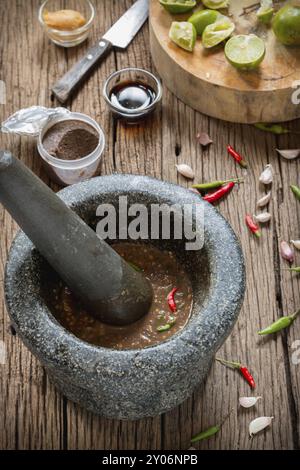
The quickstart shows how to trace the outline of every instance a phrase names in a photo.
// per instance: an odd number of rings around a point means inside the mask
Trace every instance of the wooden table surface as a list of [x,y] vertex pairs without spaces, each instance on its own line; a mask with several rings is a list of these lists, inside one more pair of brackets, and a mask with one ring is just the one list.
[[[236,326],[220,352],[220,356],[239,360],[249,365],[258,384],[256,394],[263,397],[256,409],[242,410],[237,407],[238,396],[252,395],[250,389],[238,374],[215,362],[203,387],[195,390],[193,396],[176,409],[162,416],[137,422],[111,421],[89,414],[60,395],[50,383],[42,367],[11,330],[4,303],[3,280],[7,254],[17,227],[8,214],[0,207],[0,280],[1,313],[0,336],[6,350],[6,361],[0,368],[0,449],[188,449],[191,435],[218,423],[233,406],[234,411],[217,436],[196,446],[202,449],[294,449],[300,447],[300,365],[293,364],[292,355],[296,340],[300,340],[300,319],[287,331],[269,339],[259,339],[256,331],[284,313],[291,313],[300,307],[300,279],[281,269],[286,266],[279,256],[279,241],[300,238],[300,205],[289,189],[290,183],[299,184],[300,161],[285,161],[276,154],[275,148],[298,148],[300,139],[295,135],[277,137],[260,131],[251,126],[228,124],[197,113],[179,101],[164,87],[163,105],[160,111],[143,125],[132,127],[113,122],[101,95],[104,80],[112,72],[125,66],[137,66],[152,70],[149,48],[148,28],[144,27],[127,51],[112,53],[86,84],[70,105],[71,109],[89,114],[104,127],[107,138],[107,145],[101,168],[101,175],[116,172],[148,175],[187,186],[187,181],[176,173],[175,164],[182,162],[190,164],[196,171],[196,181],[222,179],[245,175],[245,182],[219,205],[219,210],[229,220],[241,241],[246,260],[247,289],[243,308]],[[1,31],[0,52],[0,80],[5,82],[7,90],[7,104],[0,104],[1,121],[18,109],[33,105],[56,106],[49,93],[50,86],[85,52],[87,44],[68,51],[50,44],[37,22],[39,0],[5,0],[0,2]],[[263,230],[263,238],[258,242],[246,229],[244,219],[246,212],[254,213],[257,199],[264,193],[258,182],[258,178],[266,163],[272,163],[275,175],[271,203],[272,223]],[[46,182],[50,182],[43,170],[33,140],[1,135],[1,147],[9,149]],[[89,43],[98,38],[133,2],[125,0],[104,0],[96,2],[97,18]],[[275,417],[271,428],[251,440],[248,435],[248,425],[251,419],[262,415]],[[240,151],[249,162],[249,171],[242,171],[227,155],[225,146],[229,143]],[[215,143],[203,151],[195,138],[198,131],[207,131]],[[299,122],[287,124],[290,129],[299,129]]]

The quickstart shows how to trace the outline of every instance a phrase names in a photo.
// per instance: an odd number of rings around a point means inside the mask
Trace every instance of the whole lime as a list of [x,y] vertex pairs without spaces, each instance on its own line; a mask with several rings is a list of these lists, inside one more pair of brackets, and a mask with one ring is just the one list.
[[300,6],[286,5],[279,10],[274,17],[272,22],[272,26],[274,33],[279,41],[283,44],[289,46],[300,46]]

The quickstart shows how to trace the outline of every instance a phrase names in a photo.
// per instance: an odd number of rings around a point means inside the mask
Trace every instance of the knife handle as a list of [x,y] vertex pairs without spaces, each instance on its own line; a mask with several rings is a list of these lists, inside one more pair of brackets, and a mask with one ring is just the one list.
[[102,59],[107,55],[112,48],[112,43],[102,38],[94,46],[89,49],[84,57],[79,61],[56,83],[52,89],[52,91],[57,98],[61,103],[65,103],[69,98],[75,89],[81,84],[96,65]]

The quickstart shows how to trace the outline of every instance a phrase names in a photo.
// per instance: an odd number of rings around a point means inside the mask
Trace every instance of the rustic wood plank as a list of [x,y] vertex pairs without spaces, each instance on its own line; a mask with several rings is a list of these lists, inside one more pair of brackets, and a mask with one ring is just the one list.
[[[291,192],[290,188],[290,184],[295,184],[300,186],[300,180],[299,175],[300,165],[299,160],[295,161],[287,161],[275,155],[273,156],[278,159],[279,182],[277,193],[277,205],[276,209],[277,225],[277,253],[279,254],[281,240],[300,239],[300,203]],[[291,381],[288,385],[288,392],[291,415],[294,430],[293,437],[293,443],[295,448],[300,448],[300,403],[299,352],[296,358],[298,361],[293,360],[293,353],[300,349],[299,337],[299,319],[289,330],[284,332],[275,339],[281,342],[285,351],[285,366],[287,373]],[[291,275],[288,271],[281,271],[289,265],[286,262],[282,261],[278,255],[278,271],[277,275],[278,291],[278,316],[289,314],[299,309],[300,305],[300,277],[296,275]],[[276,147],[280,149],[299,147],[299,136],[295,135],[290,135],[286,136],[282,136],[276,139]],[[300,266],[300,254],[295,249],[295,265]],[[296,131],[299,131],[299,122],[294,122],[289,128]]]
[[[5,449],[61,449],[63,427],[62,420],[62,398],[50,384],[43,370],[38,362],[23,345],[17,336],[11,336],[10,323],[4,305],[3,283],[1,282],[0,292],[1,304],[0,310],[1,326],[1,338],[5,343],[7,360],[5,366],[0,366],[0,376],[1,416],[3,417],[0,435],[0,448]],[[0,2],[0,15],[3,20],[1,28],[1,66],[0,79],[5,81],[7,90],[7,105],[0,105],[0,117],[1,121],[17,109],[34,104],[50,104],[44,91],[48,89],[48,67],[40,67],[40,63],[46,63],[48,59],[42,32],[36,23],[37,1],[23,2],[8,2]],[[48,182],[47,176],[42,172],[34,142],[30,140],[10,137],[1,135],[1,147],[9,149]],[[0,277],[3,281],[5,263],[10,244],[18,228],[1,206],[0,212],[1,228],[1,241],[0,248],[1,254]],[[24,50],[24,44],[28,46]]]
[[[196,161],[202,161],[196,166],[197,178],[207,180],[228,178],[245,174],[245,184],[231,194],[229,198],[220,204],[219,209],[230,222],[241,240],[246,262],[247,282],[247,289],[244,306],[234,331],[220,352],[220,356],[234,360],[239,360],[249,365],[258,383],[257,393],[265,398],[255,410],[234,412],[218,436],[199,445],[200,449],[250,449],[293,448],[293,435],[291,413],[287,388],[288,378],[285,367],[285,350],[281,343],[275,342],[264,343],[258,340],[257,331],[263,325],[272,321],[272,312],[276,311],[276,281],[274,269],[273,238],[274,226],[263,230],[264,234],[263,239],[259,242],[247,232],[244,222],[245,212],[255,212],[256,202],[260,195],[258,178],[273,151],[273,139],[248,126],[231,125],[198,115],[194,121],[184,115],[184,105],[178,103],[175,97],[170,97],[169,110],[169,118],[164,121],[164,141],[163,155],[169,154],[168,167],[172,169],[177,159],[174,153],[174,133],[168,129],[170,122],[179,134],[176,138],[176,142],[181,148],[181,158],[188,163],[192,163],[190,147],[191,137],[194,148],[197,130],[208,130],[215,143],[203,153],[198,146]],[[190,406],[186,403],[164,417],[164,447],[169,448],[187,448],[191,435],[220,421],[232,407],[236,408],[239,395],[252,394],[247,384],[234,372],[226,369],[219,364],[215,364],[209,376],[203,394],[198,390],[190,400]],[[271,429],[251,441],[248,436],[248,424],[254,417],[263,414],[276,414],[276,419]],[[228,142],[245,155],[250,164],[248,172],[241,171],[226,154],[226,146]],[[173,434],[179,420],[186,428],[186,432]]]
[[[113,120],[102,97],[102,89],[105,79],[117,68],[122,68],[129,65],[141,65],[142,52],[146,46],[147,32],[142,31],[138,36],[137,40],[129,47],[127,51],[111,54],[80,91],[72,103],[72,109],[84,112],[96,117],[99,123],[103,125],[107,138],[107,146],[103,161],[101,174],[109,174],[116,171],[121,172],[149,174],[153,173],[152,168],[156,159],[155,154],[160,155],[159,140],[152,137],[158,125],[157,120],[151,126],[131,127],[127,128]],[[101,448],[114,449],[158,449],[160,444],[160,417],[136,422],[123,422],[103,419],[88,413],[71,403],[67,401],[67,446],[71,449],[97,449]],[[106,2],[102,5],[97,7],[101,23],[94,35],[98,36],[102,33],[130,6],[131,2],[123,2]],[[147,55],[143,67],[149,68],[149,55]],[[75,54],[71,60],[71,64],[78,58]],[[147,152],[154,160],[146,158]],[[92,95],[96,99],[91,99]]]

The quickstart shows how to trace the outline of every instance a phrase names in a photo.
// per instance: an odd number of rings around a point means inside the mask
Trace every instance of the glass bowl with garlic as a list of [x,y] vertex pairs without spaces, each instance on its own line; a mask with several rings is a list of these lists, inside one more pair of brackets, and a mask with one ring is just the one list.
[[74,47],[86,40],[94,20],[95,14],[94,6],[90,0],[46,0],[41,6],[39,12],[39,20],[49,38],[57,45],[64,47]]

